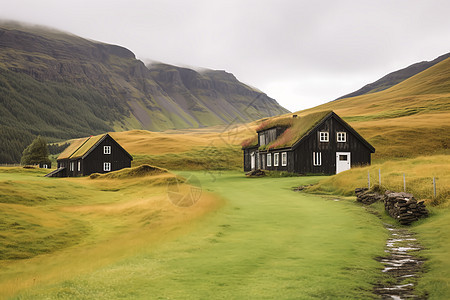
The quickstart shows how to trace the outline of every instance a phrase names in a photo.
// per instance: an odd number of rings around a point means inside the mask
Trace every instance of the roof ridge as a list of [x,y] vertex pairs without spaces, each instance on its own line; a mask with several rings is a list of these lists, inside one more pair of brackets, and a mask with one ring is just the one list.
[[72,152],[72,153],[69,157],[68,155],[68,159],[72,158],[72,157],[79,149],[85,145],[87,141],[89,141],[92,137],[93,136],[89,136],[77,149],[76,147],[76,150]]

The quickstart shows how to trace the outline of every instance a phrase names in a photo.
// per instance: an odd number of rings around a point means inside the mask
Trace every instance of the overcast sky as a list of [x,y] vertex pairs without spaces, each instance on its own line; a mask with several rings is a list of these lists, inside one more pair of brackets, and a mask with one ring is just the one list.
[[296,111],[330,101],[378,79],[388,73],[420,61],[433,59],[450,51],[450,0],[385,0],[323,1],[301,0],[297,1],[195,0],[178,1],[158,0],[1,0],[0,18],[14,20],[43,25],[70,32],[79,36],[126,47],[132,51],[143,61],[154,60],[176,65],[226,70],[245,83],[258,88],[292,111]]

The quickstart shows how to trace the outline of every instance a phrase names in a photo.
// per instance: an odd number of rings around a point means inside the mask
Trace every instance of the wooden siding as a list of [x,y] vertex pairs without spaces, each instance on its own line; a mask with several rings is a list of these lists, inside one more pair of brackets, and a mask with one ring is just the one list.
[[[306,174],[311,173],[336,174],[336,152],[351,152],[351,167],[361,165],[370,164],[370,158],[371,152],[360,140],[357,136],[355,136],[349,128],[332,117],[321,124],[294,149],[295,163],[295,172]],[[313,166],[313,152],[321,152],[322,163],[321,166]],[[320,132],[329,132],[329,142],[320,142]],[[346,142],[337,142],[337,132],[346,132]]]
[[[83,157],[83,162],[82,175],[86,176],[95,173],[106,173],[110,171],[103,171],[103,164],[107,162],[111,163],[111,171],[115,171],[124,168],[131,167],[131,160],[127,152],[122,149],[109,135],[104,140],[99,143],[93,150],[88,153],[86,157]],[[111,154],[104,154],[104,146],[111,146]]]
[[[319,123],[308,133],[297,141],[291,148],[264,150],[258,150],[259,145],[253,148],[244,149],[244,171],[251,171],[251,160],[250,153],[255,152],[257,160],[256,164],[256,168],[305,174],[336,174],[336,152],[350,152],[351,167],[370,164],[371,162],[371,154],[375,149],[369,144],[352,128],[334,113],[330,114]],[[277,136],[282,133],[285,129],[275,128],[271,128],[258,132],[259,140],[264,135],[263,141],[267,144],[274,140],[275,134]],[[320,151],[321,165],[313,165],[313,154]],[[345,142],[338,142],[337,137],[337,132],[346,132],[346,138]],[[320,132],[328,132],[328,142],[320,142]],[[287,166],[282,166],[282,153],[287,152]],[[276,152],[279,154],[279,162],[278,166],[273,165]],[[271,153],[270,157],[271,161],[270,166],[267,166],[267,153]]]
[[[94,173],[106,173],[110,171],[104,171],[104,163],[106,162],[111,163],[111,171],[115,171],[124,168],[131,167],[132,158],[111,136],[107,135],[102,139],[97,140],[97,144],[92,145],[91,148],[85,151],[83,156],[69,159],[58,159],[58,168],[63,167],[67,168],[57,176],[66,177],[86,176]],[[104,154],[104,146],[111,146],[111,154]],[[73,164],[73,168],[71,171],[71,164]],[[78,164],[80,164],[80,169],[78,169]]]
[[286,129],[286,127],[282,127],[278,126],[280,127],[275,127],[271,128],[258,132],[258,138],[259,146],[263,146],[271,143],[277,139]]

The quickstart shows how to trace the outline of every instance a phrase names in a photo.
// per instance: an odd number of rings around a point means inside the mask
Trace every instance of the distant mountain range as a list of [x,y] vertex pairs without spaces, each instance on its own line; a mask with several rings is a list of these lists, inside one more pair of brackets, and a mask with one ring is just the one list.
[[5,146],[0,149],[0,162],[19,162],[21,152],[34,136],[41,135],[52,140],[79,137],[103,132],[136,129],[145,129],[155,131],[229,124],[233,122],[245,122],[290,112],[264,93],[237,80],[233,74],[224,71],[208,70],[201,71],[164,64],[145,65],[129,50],[120,46],[101,43],[47,28],[27,26],[13,23],[2,23],[0,29],[0,143]]
[[364,86],[360,89],[351,93],[347,94],[336,99],[336,100],[346,98],[353,97],[361,95],[373,93],[387,89],[417,74],[450,57],[450,53],[446,53],[431,61],[424,61],[417,63],[411,65],[407,67],[390,73],[386,75],[374,82]]

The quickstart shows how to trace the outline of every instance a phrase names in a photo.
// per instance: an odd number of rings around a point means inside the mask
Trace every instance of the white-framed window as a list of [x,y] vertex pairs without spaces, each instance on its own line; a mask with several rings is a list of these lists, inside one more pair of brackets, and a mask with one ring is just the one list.
[[78,164],[77,168],[79,172],[80,170],[81,172],[81,162],[79,159]]
[[270,167],[272,166],[272,157],[271,153],[268,153],[267,156],[267,166]]
[[70,171],[74,171],[74,162],[70,162],[70,166],[69,169]]
[[329,132],[319,132],[319,136],[320,142],[329,142]]
[[313,152],[313,166],[320,166],[322,165],[322,161],[321,152]]
[[337,132],[337,142],[346,142],[346,132]]
[[104,162],[103,169],[103,171],[111,171],[111,163],[109,162]]
[[283,152],[281,153],[282,155],[281,162],[282,166],[287,166],[287,152]]
[[279,153],[274,153],[274,166],[279,166]]
[[104,146],[104,154],[111,154],[111,146]]

